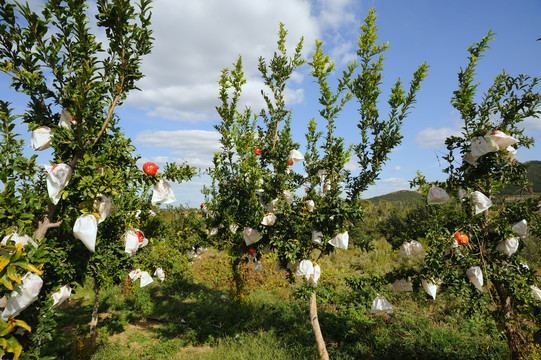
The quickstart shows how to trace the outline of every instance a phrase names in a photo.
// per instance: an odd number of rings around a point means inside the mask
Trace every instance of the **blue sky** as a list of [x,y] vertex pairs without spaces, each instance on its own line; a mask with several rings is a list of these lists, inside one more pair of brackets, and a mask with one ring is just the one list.
[[[269,59],[274,51],[280,22],[285,24],[289,49],[293,48],[301,36],[305,37],[304,57],[309,60],[314,48],[314,39],[324,40],[324,50],[331,55],[339,69],[353,58],[359,29],[370,7],[376,8],[379,41],[390,42],[390,50],[386,52],[380,115],[385,116],[386,92],[399,76],[407,85],[418,65],[426,61],[430,69],[419,93],[416,106],[403,124],[403,143],[394,151],[378,182],[363,194],[365,198],[408,188],[408,183],[419,169],[430,179],[443,179],[438,158],[444,153],[443,141],[446,136],[459,131],[461,124],[457,113],[450,105],[451,94],[457,88],[457,72],[467,64],[467,48],[492,30],[496,34],[489,50],[477,69],[480,95],[489,87],[494,77],[504,69],[512,75],[523,73],[533,76],[541,76],[541,33],[541,2],[537,0],[503,1],[374,0],[370,1],[340,0],[202,0],[198,1],[156,0],[154,4],[153,23],[155,42],[154,52],[143,60],[143,72],[147,75],[139,84],[141,92],[131,94],[119,111],[126,134],[133,139],[142,162],[150,160],[163,167],[165,162],[187,160],[189,164],[205,169],[209,167],[213,152],[218,150],[218,136],[212,126],[219,121],[214,107],[218,105],[218,79],[222,67],[229,67],[242,54],[248,82],[245,88],[245,102],[257,111],[263,102],[259,94],[261,86],[257,71],[257,57],[262,56]],[[294,75],[288,87],[288,102],[293,109],[293,133],[296,141],[302,143],[308,120],[316,116],[318,95],[306,67]],[[199,188],[209,180],[204,176],[174,187],[178,203],[197,207],[203,199]],[[350,108],[338,121],[339,131],[349,143],[357,141],[355,103],[350,103]],[[540,141],[541,119],[529,119],[525,124],[528,134]],[[520,149],[517,157],[520,161],[541,160],[541,152],[535,148],[528,151]],[[7,99],[19,106],[24,105],[24,97],[9,94]],[[7,80],[4,75],[0,80],[0,87],[7,89]],[[47,160],[47,152],[39,157],[44,164]]]

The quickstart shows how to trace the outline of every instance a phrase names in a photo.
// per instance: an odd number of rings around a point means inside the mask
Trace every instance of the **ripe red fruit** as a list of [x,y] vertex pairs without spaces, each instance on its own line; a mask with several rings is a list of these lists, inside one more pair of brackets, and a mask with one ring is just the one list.
[[258,155],[258,156],[262,154],[262,150],[260,148],[256,148],[255,150],[255,154]]
[[206,207],[205,206],[205,203],[203,203],[199,206],[202,208]]
[[463,245],[467,244],[469,240],[468,236],[460,232],[456,232],[453,236],[456,241],[457,241],[458,245]]
[[256,250],[252,248],[250,248],[249,251],[250,255],[253,257],[255,256],[256,252]]
[[289,158],[288,163],[291,167],[293,165],[293,161],[290,159]]
[[140,230],[136,230],[138,231],[135,231],[136,236],[137,235],[139,243],[143,243],[144,241],[144,237],[145,239],[143,232],[140,231]]
[[491,132],[490,135],[496,135],[502,132],[499,130],[495,130]]
[[59,165],[58,164],[54,165],[51,169],[50,172],[51,172],[55,171],[53,170]]
[[146,162],[143,166],[143,171],[147,174],[152,176],[156,174],[156,173],[159,168],[157,165],[151,162]]

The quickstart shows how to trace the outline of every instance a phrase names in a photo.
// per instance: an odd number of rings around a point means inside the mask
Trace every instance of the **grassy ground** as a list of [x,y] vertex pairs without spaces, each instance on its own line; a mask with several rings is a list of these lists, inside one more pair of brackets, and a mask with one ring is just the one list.
[[[308,300],[309,290],[300,280],[290,286],[284,274],[275,272],[273,258],[265,258],[263,273],[252,273],[250,264],[244,268],[250,295],[242,302],[229,301],[230,272],[227,256],[211,251],[193,264],[188,276],[182,279],[168,279],[163,283],[155,282],[142,289],[137,287],[139,282],[113,287],[102,292],[100,309],[99,346],[92,359],[311,359],[316,359],[317,355],[308,313]],[[321,264],[323,271],[317,292],[321,327],[332,359],[506,359],[507,347],[502,337],[488,320],[454,311],[450,299],[434,302],[420,293],[418,297],[396,296],[391,300],[396,312],[392,315],[370,315],[371,302],[361,298],[347,286],[344,279],[351,275],[383,272],[394,254],[386,242],[375,242],[373,251],[352,250],[335,254]],[[85,359],[90,357],[85,344],[92,298],[89,284],[75,293],[67,304],[63,305],[57,319],[61,329],[51,353],[65,354],[65,358]]]

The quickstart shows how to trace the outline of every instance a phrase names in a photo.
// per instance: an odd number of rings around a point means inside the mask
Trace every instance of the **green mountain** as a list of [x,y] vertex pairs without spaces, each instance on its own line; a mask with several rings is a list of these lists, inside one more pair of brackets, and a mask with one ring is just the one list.
[[371,203],[378,204],[383,201],[397,204],[400,203],[403,205],[412,206],[426,202],[424,196],[417,192],[413,191],[405,190],[394,192],[387,194],[375,197],[368,199]]
[[[383,201],[391,203],[402,203],[402,205],[412,206],[418,204],[424,203],[425,199],[422,195],[414,191],[404,190],[398,191],[368,199],[371,203],[378,204]],[[541,161],[530,161],[524,163],[528,165],[527,176],[532,185],[532,189],[534,193],[541,194]],[[519,186],[510,185],[502,191],[502,195],[506,196],[519,195]]]
[[[527,177],[529,181],[530,181],[532,185],[532,189],[534,193],[541,194],[541,161],[530,161],[524,163],[528,166],[527,173]],[[502,191],[502,195],[506,196],[515,195],[519,195],[519,186],[510,185]]]

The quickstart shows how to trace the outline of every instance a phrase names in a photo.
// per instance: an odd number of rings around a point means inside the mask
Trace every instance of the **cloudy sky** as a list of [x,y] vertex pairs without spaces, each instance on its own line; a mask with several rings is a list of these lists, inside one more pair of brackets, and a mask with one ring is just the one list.
[[[275,50],[279,23],[284,23],[288,33],[288,48],[292,50],[300,38],[304,37],[303,55],[308,60],[314,51],[316,38],[324,42],[324,51],[331,55],[339,69],[354,58],[359,28],[371,6],[376,9],[379,40],[391,43],[384,64],[384,93],[399,77],[407,84],[418,66],[425,61],[431,67],[418,95],[418,102],[403,126],[404,141],[393,153],[378,182],[364,194],[366,198],[410,187],[408,183],[419,169],[430,179],[443,178],[441,157],[444,153],[443,141],[448,135],[458,133],[461,125],[456,111],[450,106],[450,98],[457,85],[457,72],[467,64],[467,48],[487,34],[490,29],[497,34],[477,71],[481,93],[486,90],[495,76],[503,69],[512,75],[522,73],[541,77],[541,34],[541,2],[537,0],[523,0],[516,2],[501,0],[484,1],[378,0],[156,0],[153,4],[153,25],[155,42],[152,54],[144,58],[143,71],[147,76],[138,84],[142,91],[132,94],[119,111],[127,135],[133,139],[142,162],[153,161],[162,167],[166,161],[186,161],[191,165],[203,169],[210,167],[213,152],[219,151],[218,136],[212,126],[219,121],[215,108],[218,104],[218,79],[223,67],[230,67],[241,54],[248,82],[244,89],[244,102],[256,110],[262,106],[261,83],[257,69],[257,60],[260,56],[269,59]],[[308,120],[317,115],[317,93],[307,67],[294,74],[288,86],[287,101],[293,112],[293,129],[295,140],[302,144]],[[197,207],[203,198],[199,188],[209,180],[203,175],[186,184],[175,185],[175,193],[179,203]],[[349,142],[357,142],[355,104],[351,101],[350,108],[339,120],[339,133]],[[528,134],[541,140],[541,119],[532,119],[526,123]],[[520,152],[516,157],[521,161],[541,159],[539,148]]]

